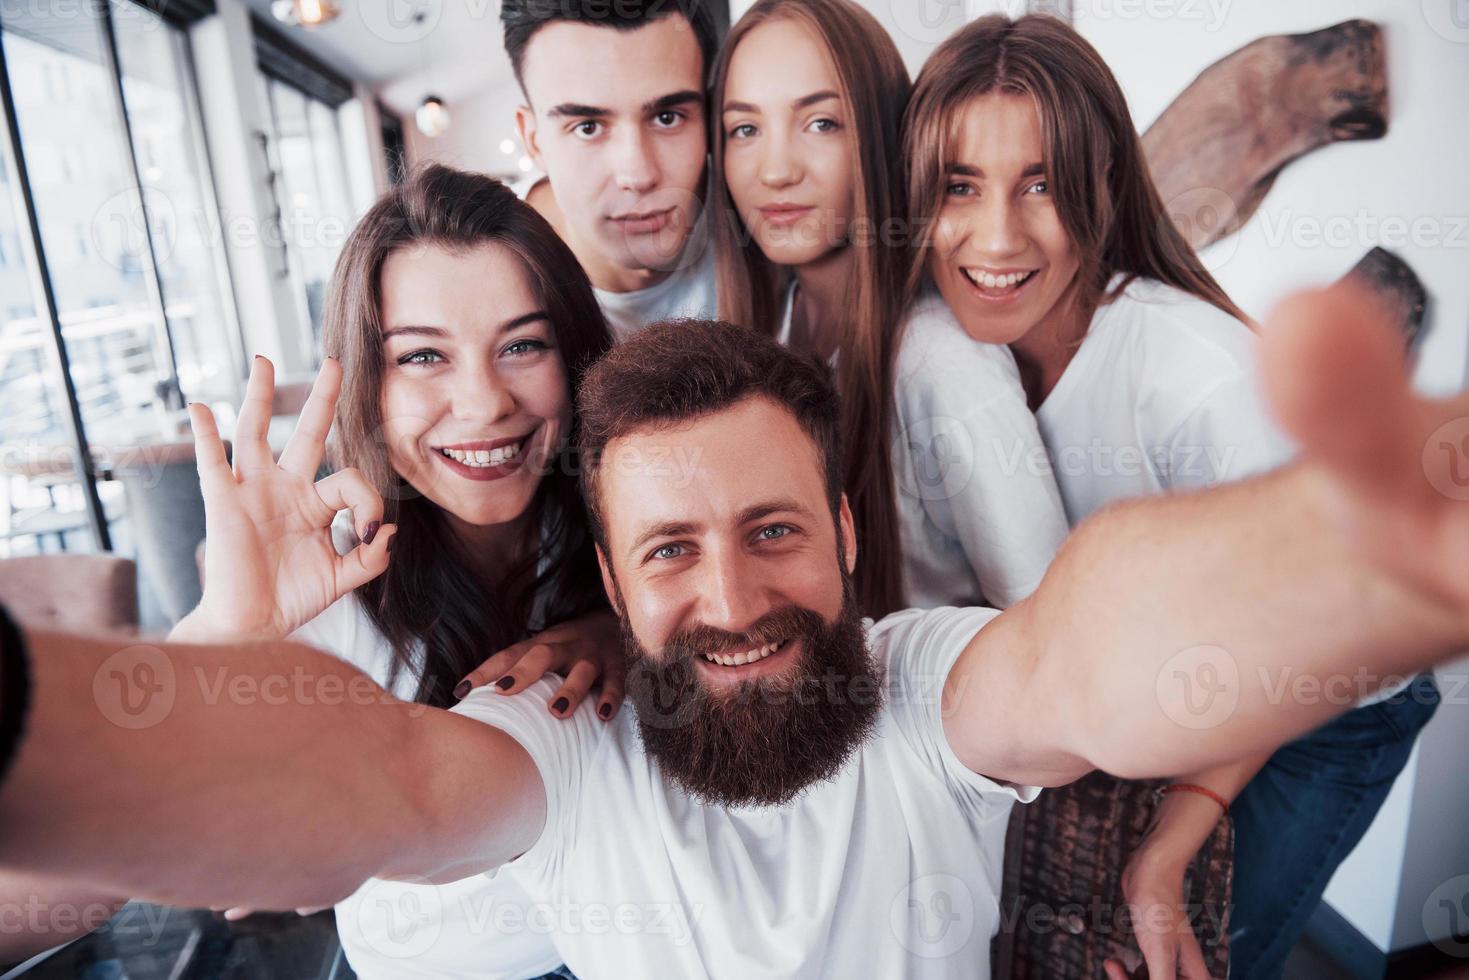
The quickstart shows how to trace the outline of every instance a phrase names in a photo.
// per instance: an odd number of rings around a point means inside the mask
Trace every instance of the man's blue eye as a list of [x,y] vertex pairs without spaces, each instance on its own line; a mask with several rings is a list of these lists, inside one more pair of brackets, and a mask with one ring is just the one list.
[[675,544],[669,544],[656,549],[652,553],[651,557],[655,558],[668,559],[677,557],[681,554],[682,546]]
[[760,535],[767,540],[774,540],[785,536],[790,533],[790,528],[785,525],[772,525],[761,529]]

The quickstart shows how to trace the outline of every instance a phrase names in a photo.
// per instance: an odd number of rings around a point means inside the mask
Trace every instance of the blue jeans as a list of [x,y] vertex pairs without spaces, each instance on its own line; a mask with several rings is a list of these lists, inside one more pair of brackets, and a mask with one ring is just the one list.
[[1431,674],[1424,674],[1388,701],[1351,710],[1319,729],[1280,748],[1238,796],[1230,810],[1235,832],[1235,860],[1230,937],[1230,980],[1279,980],[1288,952],[1298,942],[1335,869],[1364,835],[1407,761],[1417,736],[1437,708],[1440,694]]

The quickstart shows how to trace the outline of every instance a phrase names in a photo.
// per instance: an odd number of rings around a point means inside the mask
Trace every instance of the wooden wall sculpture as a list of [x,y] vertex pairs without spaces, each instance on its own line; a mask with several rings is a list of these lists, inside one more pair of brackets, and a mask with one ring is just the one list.
[[1422,331],[1427,304],[1426,290],[1411,266],[1395,254],[1380,247],[1374,247],[1342,278],[1369,288],[1385,304],[1403,330],[1406,344],[1410,349],[1415,345]]
[[1247,45],[1205,69],[1144,133],[1143,144],[1152,174],[1171,216],[1197,250],[1237,230],[1255,211],[1284,166],[1312,150],[1336,141],[1381,138],[1389,125],[1382,33],[1378,25],[1358,18],[1306,34],[1266,36]]

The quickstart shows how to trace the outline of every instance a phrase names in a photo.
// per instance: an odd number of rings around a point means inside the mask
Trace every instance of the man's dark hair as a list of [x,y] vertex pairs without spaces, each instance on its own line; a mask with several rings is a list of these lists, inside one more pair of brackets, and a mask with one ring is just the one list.
[[823,461],[828,502],[835,516],[840,504],[843,472],[838,399],[827,366],[814,356],[797,354],[763,333],[721,321],[667,320],[645,328],[601,358],[585,375],[578,395],[579,433],[582,490],[597,543],[608,550],[598,483],[603,451],[610,441],[635,431],[690,421],[717,412],[750,397],[764,397],[789,410],[814,443]]
[[534,34],[543,26],[559,21],[578,22],[630,32],[665,16],[682,15],[690,24],[703,55],[703,71],[706,75],[713,64],[718,45],[716,22],[711,7],[713,0],[503,0],[501,10],[504,46],[511,60],[516,79],[524,89],[522,71],[525,52]]

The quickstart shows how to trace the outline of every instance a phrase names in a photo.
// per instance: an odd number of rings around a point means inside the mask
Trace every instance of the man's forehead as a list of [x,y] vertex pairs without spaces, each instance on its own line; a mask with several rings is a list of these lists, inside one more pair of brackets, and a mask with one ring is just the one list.
[[556,21],[538,30],[526,46],[522,74],[527,96],[538,113],[562,104],[583,105],[628,112],[682,91],[703,91],[703,55],[688,19],[675,12],[631,29],[618,29],[582,21]]
[[816,443],[789,410],[765,398],[751,398],[685,422],[638,430],[608,442],[599,465],[599,486],[609,528],[617,535],[642,533],[639,529],[650,524],[683,523],[720,527],[736,524],[755,509],[775,503],[817,514],[827,511],[824,460]]

